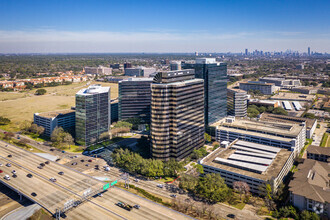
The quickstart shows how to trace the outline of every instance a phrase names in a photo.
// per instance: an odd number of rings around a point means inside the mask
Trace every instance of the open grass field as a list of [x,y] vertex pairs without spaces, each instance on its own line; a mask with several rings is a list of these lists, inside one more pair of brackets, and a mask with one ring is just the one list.
[[[47,94],[42,96],[38,96],[34,95],[36,89],[26,92],[21,93],[11,92],[0,92],[0,116],[8,117],[12,122],[12,126],[16,126],[18,122],[26,120],[31,121],[33,120],[33,114],[37,112],[46,112],[51,111],[71,108],[71,106],[75,106],[75,95],[79,90],[88,86],[86,81],[83,83],[76,83],[69,85],[65,85],[54,87],[45,87]],[[110,83],[99,83],[103,86],[111,86],[111,98],[118,98],[118,84]]]

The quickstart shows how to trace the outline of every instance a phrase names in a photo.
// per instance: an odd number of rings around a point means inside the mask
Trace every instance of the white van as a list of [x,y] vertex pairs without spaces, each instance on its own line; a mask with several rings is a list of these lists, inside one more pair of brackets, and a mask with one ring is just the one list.
[[5,174],[4,179],[9,180],[10,180],[10,176],[8,175],[6,175]]

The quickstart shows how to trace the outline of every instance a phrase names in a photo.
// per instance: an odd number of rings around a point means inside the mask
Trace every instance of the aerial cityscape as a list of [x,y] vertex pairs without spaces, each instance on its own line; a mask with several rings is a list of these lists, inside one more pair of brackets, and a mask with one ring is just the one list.
[[67,219],[72,220],[144,219],[256,220],[288,219],[297,220],[330,220],[330,2],[305,0],[279,1],[238,0],[174,1],[51,0],[47,1],[2,0],[0,7],[0,220],[38,220]]

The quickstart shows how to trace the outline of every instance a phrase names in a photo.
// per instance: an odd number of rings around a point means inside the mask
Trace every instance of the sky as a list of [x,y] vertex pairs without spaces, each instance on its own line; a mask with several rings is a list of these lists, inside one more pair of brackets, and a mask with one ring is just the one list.
[[211,52],[243,52],[246,48],[250,51],[254,50],[273,51],[284,51],[288,49],[301,52],[307,52],[307,46],[313,51],[330,53],[330,0],[201,0],[197,1],[193,0],[142,0],[138,1],[122,0],[116,1],[104,0],[0,0],[0,53],[132,53],[139,52],[150,53]]

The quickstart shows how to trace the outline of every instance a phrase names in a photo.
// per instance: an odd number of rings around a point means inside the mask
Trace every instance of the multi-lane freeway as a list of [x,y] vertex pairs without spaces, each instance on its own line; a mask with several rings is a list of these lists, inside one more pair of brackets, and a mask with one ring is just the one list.
[[[105,183],[75,170],[52,161],[48,161],[47,164],[45,159],[22,149],[1,141],[0,144],[0,160],[2,173],[0,173],[1,182],[18,191],[25,196],[39,204],[53,214],[59,209],[63,210],[66,205],[66,208],[71,201],[84,201],[81,204],[67,211],[66,215],[72,219],[187,219],[189,217],[125,191],[117,188],[111,188],[103,192],[103,187]],[[128,211],[114,204],[120,201],[132,205],[139,204],[141,209],[135,209]],[[4,180],[4,175],[10,175],[10,180]],[[14,169],[16,172],[16,177],[11,173]],[[38,168],[43,163],[42,169]],[[63,171],[63,176],[58,173]],[[49,180],[55,178],[55,182]],[[102,196],[98,196],[100,192],[102,192]],[[10,168],[6,165],[10,163]],[[33,177],[28,177],[29,173]]]

